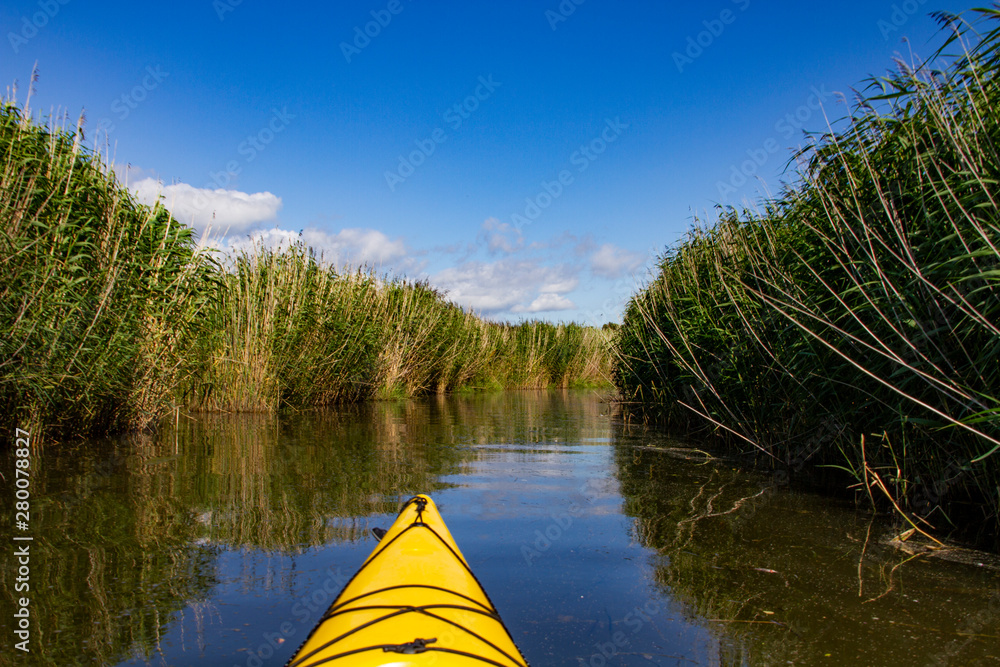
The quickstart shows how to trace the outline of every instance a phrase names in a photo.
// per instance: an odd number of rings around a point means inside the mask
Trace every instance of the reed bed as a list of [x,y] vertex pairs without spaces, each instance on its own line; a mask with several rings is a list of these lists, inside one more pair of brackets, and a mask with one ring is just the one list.
[[13,104],[3,104],[0,113],[0,351],[0,418],[9,437],[15,426],[35,430],[42,424],[54,431],[68,430],[83,434],[142,428],[155,418],[175,387],[191,370],[184,352],[198,329],[198,315],[206,303],[212,265],[210,258],[197,252],[191,229],[178,225],[162,207],[142,207],[110,177],[98,157],[84,151],[78,136],[55,126],[37,127]]
[[900,62],[896,71],[871,82],[844,123],[818,137],[799,156],[799,182],[756,211],[725,209],[713,226],[701,226],[662,256],[657,277],[631,300],[616,340],[615,380],[625,399],[655,418],[709,431],[774,463],[798,470],[808,464],[835,466],[850,473],[873,501],[890,503],[920,530],[997,528],[1000,496],[1000,220],[1000,91],[996,75],[1000,51],[997,9],[976,10],[976,30],[957,17],[937,15],[945,28],[944,44],[928,62],[913,67]]
[[362,270],[344,272],[322,265],[310,249],[301,245],[281,250],[257,247],[240,254],[221,272],[219,293],[205,310],[207,334],[201,340],[199,371],[183,389],[187,410],[231,412],[272,412],[283,408],[304,409],[369,399],[390,399],[460,390],[543,388],[553,386],[595,386],[610,383],[610,356],[607,338],[598,330],[573,324],[555,325],[537,321],[512,325],[487,321],[451,303],[426,283],[383,279]]
[[382,278],[367,270],[340,270],[322,263],[311,249],[301,245],[278,250],[257,246],[232,256],[219,253],[200,243],[194,230],[174,220],[165,208],[143,206],[121,185],[101,156],[82,147],[82,121],[68,130],[65,120],[35,121],[12,100],[0,102],[0,334],[0,438],[9,439],[16,426],[59,438],[148,429],[178,411],[267,412],[459,390],[610,384],[610,352],[602,332],[577,325],[528,322],[515,325],[487,321],[451,303],[426,283]]

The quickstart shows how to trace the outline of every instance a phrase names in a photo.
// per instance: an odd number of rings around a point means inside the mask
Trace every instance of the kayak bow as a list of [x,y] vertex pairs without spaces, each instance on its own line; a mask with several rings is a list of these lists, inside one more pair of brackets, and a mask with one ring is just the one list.
[[459,550],[431,498],[422,494],[407,501],[394,523],[352,579],[348,583],[290,662],[287,667],[309,667],[331,663],[347,667],[404,667],[412,665],[528,667],[489,598]]

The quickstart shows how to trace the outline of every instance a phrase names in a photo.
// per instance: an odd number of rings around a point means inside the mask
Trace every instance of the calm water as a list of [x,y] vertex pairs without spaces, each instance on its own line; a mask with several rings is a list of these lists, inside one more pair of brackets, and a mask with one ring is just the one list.
[[[598,396],[583,391],[440,398],[356,407],[333,413],[275,419],[243,416],[184,419],[154,437],[65,447],[35,454],[32,482],[31,655],[13,651],[14,566],[10,547],[0,574],[0,664],[71,664],[279,666],[293,653],[343,583],[375,545],[368,529],[390,525],[399,503],[418,491],[432,494],[461,548],[532,665],[943,665],[998,664],[1000,653],[1000,570],[905,554],[883,544],[890,534],[849,503],[791,490],[765,476],[738,472],[724,461],[683,460],[660,449],[683,446],[665,437],[616,422]],[[12,457],[0,455],[4,507],[13,496]],[[0,538],[13,545],[10,521],[3,521]]]

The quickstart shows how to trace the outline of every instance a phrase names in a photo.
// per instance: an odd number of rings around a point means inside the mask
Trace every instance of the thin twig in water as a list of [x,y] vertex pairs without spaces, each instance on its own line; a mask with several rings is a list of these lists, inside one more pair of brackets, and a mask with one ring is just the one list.
[[863,579],[862,572],[863,564],[870,538],[871,528],[874,521],[874,514],[869,523],[862,551],[859,559],[858,566],[859,598],[863,596]]
[[917,558],[926,554],[928,552],[923,552],[912,556],[904,561],[895,565],[890,571],[889,576],[889,586],[883,593],[876,597],[864,601],[863,604],[865,604],[876,601],[884,597],[894,589],[893,576],[897,569],[909,562]]
[[[742,498],[735,502],[732,508],[726,512],[711,513],[688,518],[679,522],[679,525],[686,523],[708,518],[728,515],[737,511],[746,502],[754,499],[762,495],[768,491],[770,487],[766,487],[756,494]],[[713,500],[719,495],[717,494],[713,496]]]

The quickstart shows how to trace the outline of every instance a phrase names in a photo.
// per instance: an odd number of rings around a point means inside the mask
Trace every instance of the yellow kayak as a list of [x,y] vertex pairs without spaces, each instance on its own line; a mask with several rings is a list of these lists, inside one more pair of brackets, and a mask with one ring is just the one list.
[[527,664],[488,597],[459,550],[431,498],[422,494],[409,500],[390,529],[324,615],[287,667],[306,667],[331,664],[340,667],[405,667],[410,665],[527,667]]

